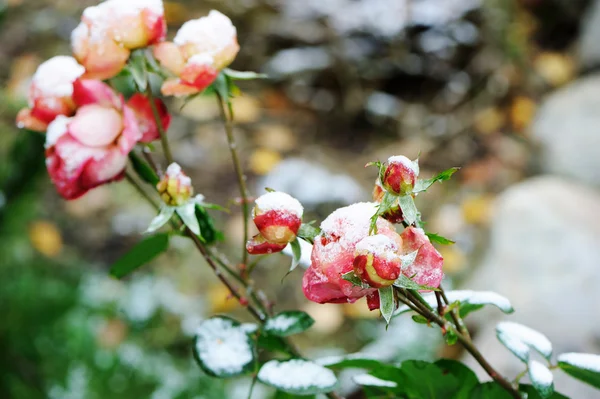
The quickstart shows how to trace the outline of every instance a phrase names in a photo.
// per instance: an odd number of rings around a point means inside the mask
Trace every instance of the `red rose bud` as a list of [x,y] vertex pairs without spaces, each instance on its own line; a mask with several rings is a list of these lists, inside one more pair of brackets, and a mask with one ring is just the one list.
[[246,249],[249,254],[254,255],[258,255],[276,253],[282,251],[288,244],[279,244],[268,242],[262,235],[258,234],[246,243]]
[[185,204],[190,199],[193,194],[193,189],[190,178],[185,174],[177,163],[172,163],[167,169],[165,174],[157,185],[157,189],[161,197],[166,204],[172,206],[179,206]]
[[405,195],[411,192],[415,185],[419,173],[418,164],[403,156],[393,156],[388,159],[387,166],[383,174],[382,179],[383,186],[390,192],[396,195]]
[[[392,223],[398,224],[402,223],[403,219],[403,214],[400,207],[396,202],[396,205],[387,210],[380,216]],[[384,189],[380,182],[377,178],[373,192],[373,200],[379,203],[381,203],[386,192],[385,187]]]
[[392,285],[399,276],[401,272],[402,264],[400,256],[398,252],[400,247],[401,239],[399,235],[396,242],[387,235],[377,234],[378,235],[367,236],[356,244],[355,251],[355,256],[353,264],[355,274],[364,282],[375,288],[382,288]]
[[261,234],[268,242],[281,245],[287,244],[295,239],[302,222],[303,208],[299,201],[287,194],[280,192],[270,192],[259,197],[255,202],[256,204],[253,211],[253,220]]

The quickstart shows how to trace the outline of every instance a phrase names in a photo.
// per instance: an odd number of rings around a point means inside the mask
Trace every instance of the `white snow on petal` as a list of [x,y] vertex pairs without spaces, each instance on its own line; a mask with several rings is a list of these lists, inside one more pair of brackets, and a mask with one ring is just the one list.
[[565,353],[558,356],[558,362],[562,362],[582,369],[589,370],[595,372],[600,373],[600,355],[591,354],[583,353]]
[[283,314],[284,315],[279,315],[272,318],[267,321],[265,325],[266,330],[283,332],[287,330],[296,323],[297,319],[296,318],[287,316]]
[[184,174],[179,164],[175,163],[171,163],[167,168],[165,172],[169,179],[170,178],[174,178],[178,179],[180,184],[182,185],[189,186],[191,185],[191,178]]
[[188,59],[188,64],[195,65],[203,66],[208,65],[213,65],[214,61],[214,57],[212,55],[205,53],[200,53],[194,55]]
[[196,333],[196,351],[199,358],[206,368],[213,371],[216,375],[233,374],[241,372],[247,364],[253,361],[253,354],[252,349],[249,343],[249,339],[244,329],[235,326],[231,320],[219,317],[215,317],[202,322]]
[[389,387],[393,388],[398,386],[396,382],[384,380],[373,376],[368,374],[361,374],[352,377],[353,381],[357,384],[363,386]]
[[192,43],[212,53],[216,53],[228,46],[236,40],[237,34],[236,28],[228,17],[218,11],[212,10],[207,16],[197,19],[188,21],[181,26],[174,39],[174,43],[178,45],[184,45],[188,43]]
[[317,364],[309,361],[298,359],[294,359],[281,362],[276,360],[272,360],[264,364],[261,368],[258,374],[258,379],[264,383],[287,391],[298,392],[306,391],[311,392],[311,388],[328,389],[334,387],[337,382],[335,375],[332,371]]
[[334,236],[339,237],[339,243],[344,246],[355,245],[359,241],[368,235],[371,217],[375,214],[378,204],[371,202],[362,202],[338,209],[329,215],[321,224],[322,235],[327,236]]
[[93,7],[89,7],[85,9],[83,14],[85,17],[93,20],[99,17],[99,14],[105,10],[110,10],[116,17],[134,15],[138,14],[145,9],[149,10],[155,14],[162,15],[164,14],[164,9],[162,0],[107,0]]
[[400,155],[396,156],[393,156],[389,158],[388,159],[388,164],[397,163],[401,164],[406,167],[412,170],[417,174],[419,173],[418,164],[417,165],[411,160],[407,157],[405,156]]
[[525,344],[533,348],[546,357],[552,356],[552,344],[545,335],[533,329],[518,323],[505,321],[507,322],[501,322],[496,326],[496,330],[498,333],[513,337],[521,341]]
[[58,115],[49,125],[47,129],[46,135],[45,148],[47,149],[55,145],[59,138],[66,134],[68,130],[68,124],[72,118],[67,117],[63,115]]
[[[299,263],[299,265],[305,268],[309,267],[311,263],[311,256],[313,245],[303,239],[299,239],[300,246],[301,250],[301,257]],[[282,251],[283,254],[293,258],[293,251],[289,243]]]
[[273,210],[289,212],[301,218],[303,214],[303,208],[298,200],[286,193],[280,192],[269,192],[258,197],[255,202],[257,207],[260,211],[262,213]]
[[78,63],[73,57],[67,56],[56,56],[46,61],[39,66],[33,77],[32,82],[35,94],[47,97],[70,97],[73,93],[73,82],[85,72],[85,68]]
[[542,386],[546,387],[550,387],[553,383],[553,375],[551,371],[544,365],[538,361],[532,360],[529,364],[529,376],[531,381]]
[[400,260],[401,258],[397,252],[398,248],[397,244],[392,239],[385,235],[381,234],[376,234],[364,238],[357,243],[355,249],[355,256],[373,254],[373,255],[390,261],[395,260]]

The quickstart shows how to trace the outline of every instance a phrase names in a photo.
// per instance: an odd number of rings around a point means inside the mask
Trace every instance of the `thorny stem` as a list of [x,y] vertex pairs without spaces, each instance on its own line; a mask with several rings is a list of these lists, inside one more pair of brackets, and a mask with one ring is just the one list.
[[159,132],[162,146],[166,160],[169,165],[173,162],[173,159],[168,140],[166,133],[163,127],[160,115],[155,103],[153,94],[151,88],[149,81],[146,90],[146,95],[149,101],[150,106],[154,117],[157,128]]
[[513,387],[511,383],[495,370],[476,347],[473,343],[469,335],[459,330],[459,324],[455,326],[445,320],[443,316],[438,315],[434,310],[430,308],[419,294],[410,290],[400,290],[405,296],[415,306],[410,309],[419,308],[417,312],[429,320],[437,324],[445,331],[452,331],[457,337],[463,346],[475,359],[490,376],[508,392],[510,393],[513,398],[518,399],[522,398],[519,392]]
[[222,120],[224,124],[228,143],[235,171],[237,177],[241,200],[241,204],[243,216],[244,232],[244,238],[242,248],[242,262],[245,266],[248,262],[248,254],[246,248],[246,243],[248,239],[249,209],[248,204],[248,193],[246,185],[246,180],[238,154],[232,125],[232,115],[227,115],[225,98],[224,100],[218,93],[217,95],[217,99]]
[[[470,334],[466,326],[457,309],[453,308],[451,311],[451,316],[458,330],[470,339]],[[440,284],[439,289],[439,293],[443,299],[447,306],[450,304],[448,299],[442,286]]]

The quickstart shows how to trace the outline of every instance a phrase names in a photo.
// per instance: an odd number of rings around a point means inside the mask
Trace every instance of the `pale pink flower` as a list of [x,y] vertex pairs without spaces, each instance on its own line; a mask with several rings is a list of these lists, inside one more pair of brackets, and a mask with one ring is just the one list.
[[180,29],[172,42],[164,42],[154,47],[154,54],[163,67],[176,76],[164,82],[162,89],[164,95],[188,95],[200,92],[209,86],[216,78],[221,70],[226,67],[233,61],[239,50],[236,28],[228,17],[213,9],[208,16],[186,22]]
[[59,115],[70,116],[74,114],[76,107],[72,97],[73,93],[73,84],[85,71],[84,67],[78,64],[74,58],[67,56],[56,56],[41,64],[38,68],[32,79],[28,97],[28,107],[21,110],[17,116],[17,126],[40,132],[45,132],[49,124]]
[[439,287],[444,275],[443,272],[443,258],[433,245],[423,230],[412,226],[407,228],[401,233],[402,241],[402,253],[405,255],[418,250],[417,255],[413,263],[403,268],[402,272],[405,276],[410,277],[418,284],[433,287]]
[[166,25],[162,0],[108,0],[98,5],[86,8],[83,13],[81,22],[72,33],[71,38],[74,56],[86,69],[85,78],[105,80],[116,75],[124,68],[132,50],[152,45],[164,40],[166,33]]

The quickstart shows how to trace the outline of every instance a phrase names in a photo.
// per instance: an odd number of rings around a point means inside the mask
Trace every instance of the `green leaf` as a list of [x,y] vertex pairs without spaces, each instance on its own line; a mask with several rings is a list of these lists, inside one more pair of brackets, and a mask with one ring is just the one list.
[[148,74],[146,66],[146,58],[143,52],[139,51],[134,51],[132,54],[128,63],[128,68],[140,92],[144,92],[146,90],[148,82]]
[[237,321],[228,317],[219,316],[203,321],[199,326],[196,333],[193,350],[195,359],[204,372],[212,376],[222,378],[240,375],[253,370],[256,357],[254,342]]
[[[519,387],[519,391],[526,394],[527,395],[527,399],[544,399],[540,394],[538,392],[535,388],[534,386],[526,384],[520,384]],[[570,399],[569,398],[555,391],[552,395],[546,398],[545,399],[566,399]]]
[[322,231],[320,229],[311,225],[312,222],[308,223],[302,223],[302,224],[298,231],[297,236],[313,244],[314,242],[315,237],[319,235]]
[[230,91],[229,79],[225,73],[221,72],[217,77],[210,87],[212,87],[217,94],[228,104],[232,94]]
[[292,257],[292,261],[288,274],[294,270],[298,265],[301,259],[302,252],[298,238],[295,238],[290,244],[292,251],[293,256]]
[[437,243],[443,245],[450,245],[455,244],[455,241],[453,241],[440,235],[433,233],[426,233],[427,237],[429,238],[432,243]]
[[135,245],[132,249],[113,264],[110,270],[110,274],[117,278],[122,278],[136,269],[146,264],[163,252],[167,250],[169,242],[169,234],[157,234],[144,239]]
[[532,360],[529,364],[529,368],[528,373],[530,380],[535,388],[543,399],[549,399],[553,395],[554,391],[554,379],[552,373],[546,366],[539,362]]
[[238,71],[227,68],[223,69],[223,73],[233,80],[249,80],[262,79],[266,79],[269,77],[265,74],[248,71]]
[[451,346],[457,343],[458,337],[454,331],[452,330],[448,330],[445,335],[444,337],[447,345]]
[[403,214],[404,220],[408,225],[414,224],[418,219],[418,211],[414,202],[414,200],[411,195],[404,195],[406,196],[399,197],[398,201]]
[[196,216],[196,204],[190,201],[189,203],[176,207],[176,212],[181,218],[183,222],[195,235],[200,236],[201,231],[200,226],[198,220]]
[[166,206],[162,206],[158,215],[150,222],[149,226],[145,232],[149,233],[153,232],[159,229],[167,223],[172,217],[175,211],[173,207]]
[[394,295],[394,290],[393,286],[383,288],[379,289],[380,305],[380,309],[381,313],[385,320],[388,325],[394,312],[396,308],[395,300]]
[[196,203],[195,212],[197,218],[202,236],[206,244],[211,244],[219,240],[223,240],[223,234],[219,231],[216,228],[213,220],[204,207]]
[[270,335],[285,337],[303,332],[308,329],[314,324],[314,320],[306,313],[302,311],[284,311],[267,320],[264,327],[264,331]]
[[363,288],[367,288],[371,287],[369,285],[364,283],[354,272],[355,271],[351,271],[346,273],[345,273],[340,277],[345,280],[350,282],[355,286]]
[[263,332],[258,335],[257,344],[259,347],[267,350],[271,352],[277,352],[281,353],[286,354],[288,353],[288,349],[287,345],[284,340],[280,337],[272,335]]
[[558,365],[560,369],[571,376],[595,387],[596,388],[600,389],[600,355],[581,353],[566,353],[558,356]]
[[440,173],[436,176],[430,179],[418,180],[413,190],[413,193],[417,193],[425,191],[432,185],[437,182],[441,182],[449,180],[455,172],[457,172],[460,168],[454,167],[444,171]]
[[450,399],[469,399],[469,393],[479,382],[475,373],[468,367],[459,361],[448,359],[441,359],[434,362],[441,370],[443,374],[451,374],[456,377],[460,384],[460,388]]
[[418,315],[413,315],[412,318],[413,321],[419,324],[429,324],[429,322],[424,316]]
[[159,183],[159,178],[149,165],[140,158],[132,151],[129,156],[133,169],[142,180],[154,186]]
[[313,395],[296,395],[277,390],[273,399],[314,399],[317,398]]
[[418,250],[417,250],[400,257],[401,259],[402,268],[406,268],[414,263],[418,254]]
[[392,284],[396,287],[400,288],[404,288],[414,290],[439,291],[439,289],[435,287],[431,287],[419,284],[415,282],[410,278],[402,274],[401,274],[399,278],[395,280],[396,281]]
[[323,366],[336,369],[352,368],[373,369],[385,366],[385,364],[378,360],[370,358],[369,359],[367,354],[357,353],[339,356],[330,356],[316,359],[315,362]]
[[337,379],[332,371],[313,362],[300,359],[294,359],[286,361],[271,360],[264,364],[259,371],[257,376],[258,380],[265,384],[285,392],[298,395],[311,395],[321,393],[327,393],[333,391],[337,385]]
[[497,324],[496,329],[497,339],[514,354],[525,363],[529,363],[529,348],[534,349],[545,357],[550,361],[552,354],[552,344],[545,335],[531,328],[515,322],[504,321]]
[[470,394],[469,399],[512,399],[512,395],[507,392],[502,386],[495,382],[489,382],[481,384],[474,387]]

